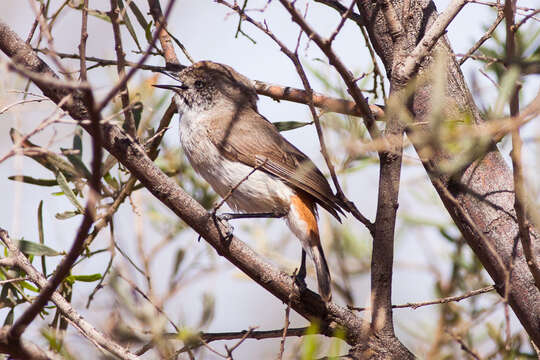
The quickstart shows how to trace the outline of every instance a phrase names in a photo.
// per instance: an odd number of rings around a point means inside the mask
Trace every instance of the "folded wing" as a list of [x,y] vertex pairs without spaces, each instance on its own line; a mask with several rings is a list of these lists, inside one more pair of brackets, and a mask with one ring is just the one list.
[[306,192],[319,204],[340,221],[339,214],[343,214],[341,202],[334,194],[325,177],[310,159],[281,135],[277,130],[275,126],[253,109],[249,107],[245,107],[236,112],[232,117],[218,119],[212,124],[208,134],[209,137],[227,159],[241,162],[252,167],[258,166],[262,170],[279,178],[294,188]]

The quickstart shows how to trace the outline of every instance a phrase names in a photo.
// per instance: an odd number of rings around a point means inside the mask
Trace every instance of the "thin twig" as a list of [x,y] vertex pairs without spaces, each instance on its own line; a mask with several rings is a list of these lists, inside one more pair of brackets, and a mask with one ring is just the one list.
[[103,110],[116,95],[120,91],[125,87],[127,83],[139,68],[139,66],[147,60],[151,53],[152,48],[154,47],[157,40],[161,32],[165,25],[165,22],[172,10],[175,0],[170,0],[168,5],[166,9],[164,17],[165,21],[159,23],[155,31],[151,41],[147,49],[141,58],[136,66],[131,68],[129,72],[123,77],[120,80],[109,92],[105,97],[96,107],[97,112]]
[[87,28],[88,14],[88,0],[84,0],[82,11],[81,10],[82,15],[81,34],[79,47],[80,63],[80,77],[82,81],[87,81],[86,53],[86,44],[88,36]]
[[[444,304],[452,302],[458,302],[465,299],[495,290],[495,285],[491,285],[480,289],[473,290],[464,294],[456,296],[448,297],[424,302],[406,303],[407,304],[392,305],[392,308],[398,309],[405,308],[410,308],[415,309],[426,306],[440,304]],[[364,311],[367,309],[363,307],[356,307],[348,306],[349,309],[357,311]]]
[[[328,6],[334,9],[343,16],[348,10],[347,8],[338,1],[336,0],[316,0],[314,1]],[[360,15],[350,10],[346,17],[347,18],[353,21],[359,25],[357,26],[363,26],[366,24],[365,23]]]
[[[114,38],[115,46],[115,51],[117,59],[117,72],[120,79],[125,78],[125,54],[123,49],[120,26],[120,20],[119,16],[120,10],[118,7],[118,0],[110,0],[111,8],[110,15]],[[136,126],[132,110],[124,111],[124,128],[128,134],[134,138],[136,138]],[[123,87],[119,89],[123,109],[124,108],[128,108],[130,104],[129,93],[126,81]]]
[[459,61],[460,66],[469,58],[470,58],[473,53],[486,41],[491,37],[493,33],[501,22],[504,17],[504,12],[500,11],[499,12],[495,21],[482,36],[475,43],[463,56]]
[[282,360],[285,348],[285,343],[287,336],[288,329],[290,324],[289,318],[290,310],[290,300],[285,310],[285,315],[283,331],[282,337],[280,343],[280,350],[278,356],[278,360]]

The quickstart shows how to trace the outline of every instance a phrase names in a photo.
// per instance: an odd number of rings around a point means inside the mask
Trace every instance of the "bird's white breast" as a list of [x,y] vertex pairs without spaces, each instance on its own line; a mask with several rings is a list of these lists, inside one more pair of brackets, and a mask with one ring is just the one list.
[[195,171],[203,177],[221,197],[226,197],[232,188],[240,184],[226,202],[235,210],[246,212],[262,212],[283,211],[288,209],[290,205],[290,197],[294,195],[293,190],[277,178],[261,171],[256,171],[245,180],[241,181],[254,169],[242,163],[229,160],[222,155],[208,137],[209,126],[211,119],[207,111],[195,111],[179,107],[180,119],[180,139],[185,153]]

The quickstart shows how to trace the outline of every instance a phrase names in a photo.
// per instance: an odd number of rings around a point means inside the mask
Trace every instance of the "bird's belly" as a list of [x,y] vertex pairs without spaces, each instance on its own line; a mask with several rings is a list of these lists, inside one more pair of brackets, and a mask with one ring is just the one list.
[[[182,129],[181,123],[181,140],[183,148],[194,170],[202,176],[222,198],[227,198],[228,205],[235,211],[254,213],[259,212],[280,212],[287,211],[290,206],[290,199],[294,194],[292,189],[276,177],[258,170],[250,174],[253,168],[242,163],[229,160],[223,156],[206,135],[206,129]],[[233,187],[232,195],[227,196]]]

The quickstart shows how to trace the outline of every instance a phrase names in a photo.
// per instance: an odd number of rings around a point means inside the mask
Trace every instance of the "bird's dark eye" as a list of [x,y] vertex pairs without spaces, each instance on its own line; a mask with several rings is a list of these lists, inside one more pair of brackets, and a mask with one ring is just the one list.
[[199,80],[196,80],[194,83],[194,87],[197,89],[202,89],[204,86],[205,85],[203,81]]

